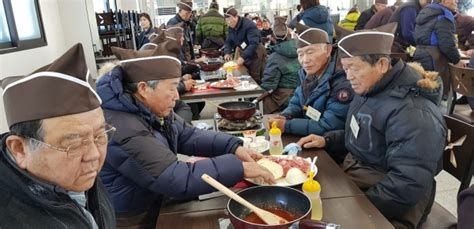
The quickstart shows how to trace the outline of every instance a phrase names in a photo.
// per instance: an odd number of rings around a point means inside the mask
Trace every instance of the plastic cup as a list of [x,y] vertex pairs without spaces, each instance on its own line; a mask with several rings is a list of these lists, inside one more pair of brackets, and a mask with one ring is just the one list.
[[252,139],[247,137],[244,137],[242,138],[243,142],[243,147],[248,148],[249,148],[249,146],[252,141]]
[[243,131],[243,134],[244,138],[248,138],[252,139],[252,143],[255,143],[256,141],[256,131],[254,130],[246,130],[248,131]]

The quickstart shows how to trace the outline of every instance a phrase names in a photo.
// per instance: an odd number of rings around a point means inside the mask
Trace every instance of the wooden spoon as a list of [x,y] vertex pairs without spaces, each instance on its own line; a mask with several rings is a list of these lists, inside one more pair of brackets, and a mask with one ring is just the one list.
[[285,219],[268,211],[262,209],[257,207],[241,197],[220,183],[211,177],[206,174],[204,174],[200,177],[206,182],[232,199],[253,211],[258,216],[267,224],[270,225],[276,225],[285,224],[289,222]]
[[228,108],[224,108],[226,107],[221,106],[218,104],[214,102],[207,99],[203,99],[205,102],[217,107],[224,110],[228,110]]

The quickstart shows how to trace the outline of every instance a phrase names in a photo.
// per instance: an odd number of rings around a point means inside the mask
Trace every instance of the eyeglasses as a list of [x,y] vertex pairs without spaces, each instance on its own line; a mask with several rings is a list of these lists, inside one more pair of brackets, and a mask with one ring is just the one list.
[[55,146],[42,141],[38,140],[34,138],[28,138],[47,147],[58,151],[65,152],[69,158],[74,158],[80,156],[85,152],[89,150],[91,146],[92,141],[98,147],[106,145],[112,137],[116,130],[117,129],[109,124],[106,124],[104,131],[99,134],[95,136],[93,140],[89,139],[84,139],[81,141],[70,145],[65,148]]

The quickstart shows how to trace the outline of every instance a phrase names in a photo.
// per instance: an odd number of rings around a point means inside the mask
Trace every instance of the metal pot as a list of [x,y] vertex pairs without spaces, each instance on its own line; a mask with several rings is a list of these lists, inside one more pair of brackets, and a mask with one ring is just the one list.
[[255,103],[240,101],[233,101],[231,102],[227,102],[219,104],[218,109],[217,108],[219,114],[222,117],[228,120],[233,121],[241,121],[246,120],[253,116],[255,114],[256,110],[256,105]]
[[199,63],[200,69],[205,72],[210,72],[215,71],[222,67],[224,63],[222,62],[210,62],[208,63]]
[[243,121],[248,119],[254,115],[256,111],[256,104],[268,96],[272,93],[274,89],[267,91],[255,99],[251,102],[238,101],[221,103],[217,106],[219,115],[224,118],[231,121]]
[[251,213],[249,209],[231,199],[228,201],[227,208],[232,225],[236,228],[243,228],[247,229],[262,228],[266,229],[269,228],[273,229],[276,228],[287,228],[294,223],[311,217],[311,201],[305,194],[298,190],[289,187],[271,186],[257,186],[245,189],[237,193],[240,196],[260,208],[277,208],[288,212],[296,217],[294,220],[282,225],[268,225],[256,224],[245,221],[242,219]]
[[206,50],[200,49],[200,54],[203,55],[204,55],[211,58],[217,58],[221,56],[222,56],[222,52],[220,50],[210,49]]

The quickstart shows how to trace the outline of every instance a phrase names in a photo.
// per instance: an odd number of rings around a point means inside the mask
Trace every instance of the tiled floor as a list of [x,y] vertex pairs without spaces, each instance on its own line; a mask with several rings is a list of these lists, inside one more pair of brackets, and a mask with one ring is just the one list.
[[[437,182],[437,190],[436,194],[435,199],[438,203],[444,207],[454,215],[457,216],[457,193],[460,183],[458,180],[445,171],[441,171],[435,178]],[[210,105],[206,105],[204,109],[201,114],[201,119],[207,119],[212,118],[214,113],[216,112],[216,108]],[[456,105],[456,110],[471,109],[466,105]],[[443,101],[441,109],[445,112],[446,103]],[[472,183],[474,184],[474,180]]]

